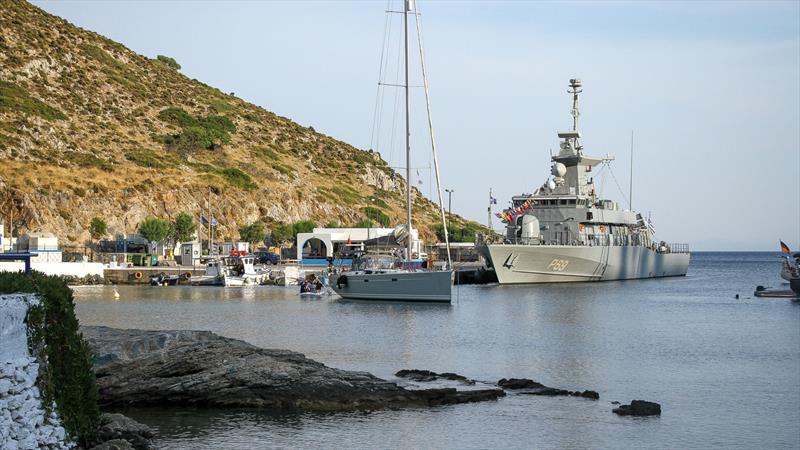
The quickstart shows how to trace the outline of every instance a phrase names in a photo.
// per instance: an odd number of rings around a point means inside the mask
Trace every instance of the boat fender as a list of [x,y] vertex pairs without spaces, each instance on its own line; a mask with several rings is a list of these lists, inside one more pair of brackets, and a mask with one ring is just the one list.
[[346,275],[340,275],[337,279],[336,283],[338,288],[341,289],[343,285],[344,286],[347,286],[348,284],[348,280]]
[[135,279],[140,280],[143,276],[142,272],[138,271],[136,273],[135,271],[134,277]]
[[189,280],[191,278],[192,274],[189,272],[187,272],[183,274],[183,279],[185,280]]

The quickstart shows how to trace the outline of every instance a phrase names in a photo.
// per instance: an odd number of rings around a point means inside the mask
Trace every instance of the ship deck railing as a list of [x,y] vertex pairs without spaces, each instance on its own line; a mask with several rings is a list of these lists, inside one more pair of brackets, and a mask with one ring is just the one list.
[[686,243],[668,243],[664,252],[659,247],[659,253],[690,253],[689,249],[689,245]]

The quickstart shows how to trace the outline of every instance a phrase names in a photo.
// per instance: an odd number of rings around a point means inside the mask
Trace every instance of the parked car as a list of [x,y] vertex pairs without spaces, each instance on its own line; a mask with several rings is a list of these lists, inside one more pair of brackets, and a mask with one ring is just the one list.
[[266,252],[258,251],[253,254],[257,259],[258,263],[267,265],[274,264],[278,264],[280,261],[280,256],[274,253],[270,252]]

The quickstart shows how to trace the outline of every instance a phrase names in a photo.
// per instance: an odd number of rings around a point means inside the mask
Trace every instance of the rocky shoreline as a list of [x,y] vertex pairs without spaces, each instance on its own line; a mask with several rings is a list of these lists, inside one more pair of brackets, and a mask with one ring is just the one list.
[[80,328],[96,356],[93,361],[102,407],[174,405],[193,406],[252,408],[284,412],[325,412],[420,406],[433,406],[495,400],[506,395],[504,391],[498,388],[461,390],[452,388],[408,389],[365,372],[349,371],[331,368],[293,351],[260,348],[239,340],[222,337],[208,331],[160,331],[122,330],[105,327],[85,326]]

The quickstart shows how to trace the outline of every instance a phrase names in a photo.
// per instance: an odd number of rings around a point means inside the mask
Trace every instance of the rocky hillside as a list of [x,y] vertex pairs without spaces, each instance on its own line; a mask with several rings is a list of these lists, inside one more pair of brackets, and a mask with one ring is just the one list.
[[[239,225],[259,221],[272,225],[311,218],[321,224],[332,221],[350,225],[368,217],[364,208],[375,206],[397,223],[403,221],[405,180],[390,168],[378,153],[361,150],[182,75],[171,58],[147,58],[93,32],[80,29],[21,0],[2,0],[0,19],[0,159],[0,213],[7,218],[12,214],[18,233],[41,230],[54,232],[65,243],[82,245],[89,239],[88,226],[93,217],[102,217],[109,225],[109,233],[132,232],[148,215],[171,219],[182,210],[198,215],[210,197],[223,237],[236,238]],[[430,236],[430,225],[437,221],[436,206],[415,192],[416,220],[425,236]]]

